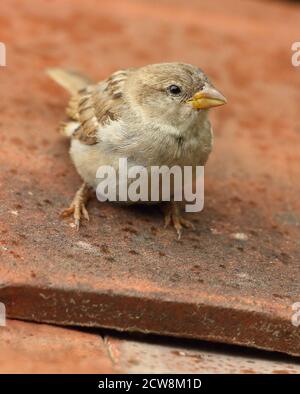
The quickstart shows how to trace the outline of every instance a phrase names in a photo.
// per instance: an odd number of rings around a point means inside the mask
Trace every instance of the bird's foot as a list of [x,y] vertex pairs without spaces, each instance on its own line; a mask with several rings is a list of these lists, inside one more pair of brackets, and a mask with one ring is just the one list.
[[64,210],[60,215],[64,218],[73,215],[75,224],[77,230],[79,230],[80,224],[82,217],[86,219],[87,221],[89,220],[89,216],[88,212],[86,208],[86,204],[89,198],[90,194],[90,190],[88,186],[84,183],[83,183],[79,190],[76,193],[74,198],[71,203],[69,207]]
[[171,202],[163,207],[164,217],[165,228],[172,224],[176,231],[178,236],[178,240],[180,240],[182,233],[183,228],[192,229],[194,230],[195,228],[193,224],[190,220],[183,218],[181,212],[180,213],[180,208],[176,202]]

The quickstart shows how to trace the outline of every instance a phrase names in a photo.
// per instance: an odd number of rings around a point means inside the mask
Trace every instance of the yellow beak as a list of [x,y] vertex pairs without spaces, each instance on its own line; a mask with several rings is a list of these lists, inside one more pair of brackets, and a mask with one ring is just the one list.
[[218,91],[215,89],[211,87],[205,87],[204,89],[194,94],[194,96],[188,100],[187,99],[187,103],[191,104],[195,109],[207,109],[213,107],[220,106],[226,104],[227,102],[226,98]]

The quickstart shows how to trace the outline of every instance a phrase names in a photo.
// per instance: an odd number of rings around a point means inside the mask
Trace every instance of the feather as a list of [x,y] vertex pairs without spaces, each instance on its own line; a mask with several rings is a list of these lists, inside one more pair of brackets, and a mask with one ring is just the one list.
[[[65,124],[61,132],[71,138],[78,139],[82,143],[88,145],[92,145],[97,143],[97,132],[104,126],[112,121],[117,119],[120,109],[123,105],[123,97],[122,90],[128,74],[128,70],[122,70],[113,74],[107,79],[96,84],[88,85],[75,92],[69,102],[66,112],[71,121]],[[75,123],[79,127],[74,127]]]
[[90,85],[94,83],[90,78],[77,72],[69,70],[65,70],[61,68],[50,68],[45,71],[53,80],[66,89],[69,93],[74,94]]

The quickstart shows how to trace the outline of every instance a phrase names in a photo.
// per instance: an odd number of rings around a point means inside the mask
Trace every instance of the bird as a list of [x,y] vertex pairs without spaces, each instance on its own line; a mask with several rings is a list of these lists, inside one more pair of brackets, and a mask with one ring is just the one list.
[[[206,74],[198,66],[177,62],[144,65],[140,67],[133,67],[116,71],[105,79],[97,82],[80,73],[61,68],[52,68],[47,70],[48,75],[72,95],[66,109],[66,120],[60,124],[59,129],[62,134],[70,139],[70,155],[77,171],[83,181],[69,207],[62,212],[62,217],[73,216],[78,230],[82,219],[89,220],[87,203],[92,191],[96,189],[98,184],[96,173],[99,166],[108,165],[117,168],[118,158],[127,157],[131,165],[141,165],[147,168],[154,166],[204,166],[212,150],[213,142],[213,133],[209,117],[210,108],[221,106],[227,102],[225,96],[216,89]],[[161,203],[165,226],[173,225],[180,239],[183,228],[194,228],[193,222],[185,218],[181,211],[179,202],[172,200]]]

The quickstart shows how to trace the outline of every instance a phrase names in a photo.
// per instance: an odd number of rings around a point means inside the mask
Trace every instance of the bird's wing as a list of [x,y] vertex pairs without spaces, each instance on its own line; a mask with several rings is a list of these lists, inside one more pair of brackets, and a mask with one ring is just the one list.
[[106,80],[102,81],[97,84],[87,86],[79,91],[71,97],[69,104],[66,111],[68,116],[72,119],[78,122],[78,126],[71,137],[81,141],[82,143],[90,145],[98,143],[97,133],[102,127],[111,121],[119,118],[121,110],[124,106],[123,87],[131,69],[128,70],[122,70],[114,73]]

